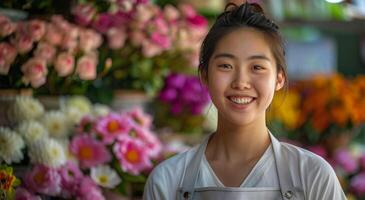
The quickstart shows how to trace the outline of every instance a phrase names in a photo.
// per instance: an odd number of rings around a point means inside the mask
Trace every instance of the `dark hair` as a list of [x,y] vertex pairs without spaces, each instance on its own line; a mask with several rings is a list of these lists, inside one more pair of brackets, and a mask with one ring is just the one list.
[[[251,27],[256,29],[264,34],[265,38],[269,44],[277,65],[277,71],[281,70],[287,80],[287,74],[286,67],[284,46],[282,38],[278,31],[279,27],[271,20],[266,17],[261,6],[255,3],[245,3],[239,6],[230,2],[226,7],[224,12],[218,16],[216,20],[213,25],[209,31],[202,44],[200,54],[198,71],[200,76],[204,72],[204,77],[208,77],[207,76],[209,61],[219,41],[226,35],[237,29],[245,27]],[[228,9],[232,7],[234,9]],[[285,83],[286,85],[287,81],[286,79]]]

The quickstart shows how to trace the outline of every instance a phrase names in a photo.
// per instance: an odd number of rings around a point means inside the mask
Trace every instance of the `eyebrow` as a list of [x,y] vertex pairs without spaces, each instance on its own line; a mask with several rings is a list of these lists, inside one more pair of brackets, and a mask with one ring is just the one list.
[[[223,57],[234,59],[236,58],[236,56],[232,54],[226,53],[222,53],[215,55],[214,58],[215,59]],[[246,59],[251,60],[260,59],[264,60],[271,61],[267,56],[263,55],[253,55],[251,56]]]

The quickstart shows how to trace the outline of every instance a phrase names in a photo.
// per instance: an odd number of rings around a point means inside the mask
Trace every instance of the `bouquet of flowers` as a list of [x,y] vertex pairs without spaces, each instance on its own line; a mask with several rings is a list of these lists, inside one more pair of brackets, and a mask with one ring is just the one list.
[[86,90],[89,83],[97,77],[97,67],[99,59],[97,48],[101,45],[102,41],[101,35],[92,29],[83,28],[67,21],[61,16],[53,15],[49,21],[38,19],[33,19],[25,21],[13,22],[7,17],[0,14],[0,82],[1,88],[20,88],[29,87],[34,88],[36,92],[48,94],[78,94],[82,93]]
[[[61,110],[45,111],[39,101],[30,97],[17,97],[12,113],[18,120],[18,124],[13,127],[0,127],[0,163],[4,162],[12,167],[19,173],[22,183],[15,193],[15,200],[25,196],[29,199],[35,199],[41,196],[49,196],[70,199],[105,199],[103,195],[110,191],[119,192],[126,195],[130,195],[134,192],[142,192],[134,186],[143,186],[146,177],[156,161],[160,159],[162,148],[161,142],[151,131],[151,117],[138,108],[118,113],[110,111],[108,107],[101,105],[93,105],[84,97],[70,97]],[[21,166],[21,171],[17,170]]]
[[325,147],[321,145],[317,145],[306,147],[311,151],[324,158],[328,162],[329,162],[334,169],[346,194],[348,199],[357,200],[361,200],[365,199],[365,150],[363,145],[353,144],[349,147],[339,149],[333,154],[327,151]]
[[328,77],[322,76],[313,77],[313,79],[295,82],[288,94],[279,94],[273,103],[274,107],[278,107],[278,110],[283,110],[282,106],[286,107],[285,112],[273,111],[273,119],[283,122],[286,129],[297,132],[297,138],[311,144],[320,142],[332,136],[337,137],[342,133],[354,131],[362,127],[365,121],[365,115],[362,111],[365,107],[363,99],[365,95],[365,77],[360,75],[352,79],[346,79],[342,76],[337,74]]
[[204,112],[205,108],[210,101],[209,93],[205,87],[201,83],[198,77],[189,75],[173,73],[168,76],[165,81],[164,87],[161,91],[158,97],[159,112],[156,115],[156,123],[161,127],[167,126],[178,132],[191,133],[201,131],[202,125],[204,121]]
[[207,32],[208,24],[206,19],[198,14],[191,6],[185,4],[181,5],[177,8],[171,5],[166,5],[163,9],[147,0],[117,0],[101,5],[90,3],[80,3],[73,8],[73,12],[76,22],[83,26],[92,28],[103,35],[106,39],[106,41],[103,55],[111,58],[112,62],[111,68],[104,82],[113,88],[120,89],[128,89],[141,90],[154,95],[163,85],[164,78],[170,70],[176,70],[188,72],[198,65],[198,57],[200,45],[204,36]]

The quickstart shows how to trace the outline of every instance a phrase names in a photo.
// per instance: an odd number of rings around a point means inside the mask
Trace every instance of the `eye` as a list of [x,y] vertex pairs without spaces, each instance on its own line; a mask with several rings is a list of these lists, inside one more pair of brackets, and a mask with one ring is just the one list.
[[262,66],[260,65],[253,65],[253,70],[257,71],[262,70],[266,69]]
[[219,64],[218,67],[221,68],[226,69],[230,69],[233,67],[229,64]]

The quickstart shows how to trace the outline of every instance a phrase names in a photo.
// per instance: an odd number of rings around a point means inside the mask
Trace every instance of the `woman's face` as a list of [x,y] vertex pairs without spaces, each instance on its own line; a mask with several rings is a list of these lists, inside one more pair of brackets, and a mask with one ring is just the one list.
[[219,41],[213,54],[209,61],[207,77],[203,77],[207,86],[213,102],[218,111],[219,120],[224,120],[239,126],[242,126],[257,122],[265,122],[265,113],[271,102],[275,91],[281,89],[284,84],[285,80],[284,76],[282,72],[277,73],[276,63],[269,46],[262,33],[252,28],[240,28],[226,35]]

